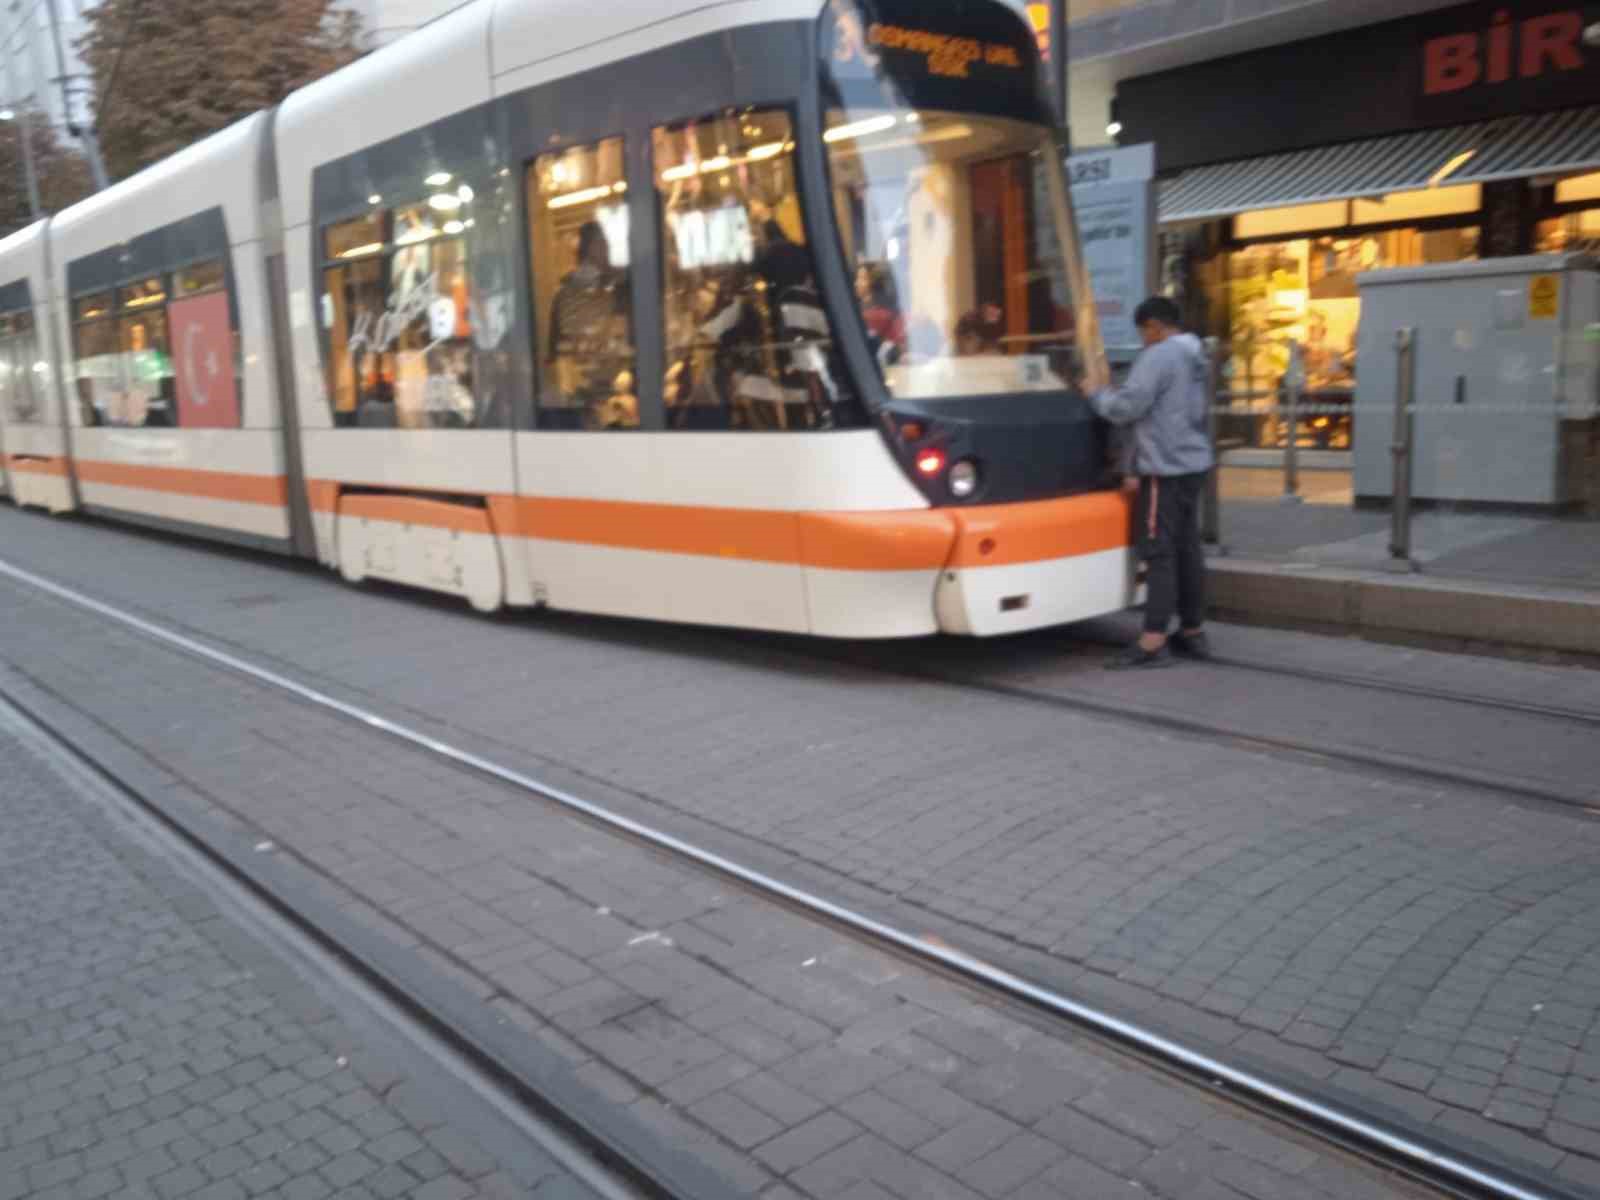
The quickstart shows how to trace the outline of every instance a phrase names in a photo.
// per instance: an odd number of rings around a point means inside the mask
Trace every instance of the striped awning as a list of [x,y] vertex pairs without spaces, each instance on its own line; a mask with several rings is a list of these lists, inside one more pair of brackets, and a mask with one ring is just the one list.
[[1588,108],[1410,133],[1190,169],[1160,184],[1159,215],[1162,224],[1219,218],[1253,210],[1349,199],[1375,198],[1385,194],[1422,188],[1457,157],[1473,153],[1440,183],[1451,185],[1600,170],[1600,108]]

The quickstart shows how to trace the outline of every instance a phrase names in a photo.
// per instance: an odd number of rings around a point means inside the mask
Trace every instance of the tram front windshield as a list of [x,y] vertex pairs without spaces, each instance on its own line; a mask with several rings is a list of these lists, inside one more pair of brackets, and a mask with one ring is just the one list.
[[862,320],[890,397],[897,399],[938,399],[1059,390],[1101,358],[1099,335],[1077,246],[1058,144],[1050,127],[1032,35],[1009,7],[994,0],[955,0],[939,9],[900,0],[835,0],[824,19],[825,141],[836,217]]

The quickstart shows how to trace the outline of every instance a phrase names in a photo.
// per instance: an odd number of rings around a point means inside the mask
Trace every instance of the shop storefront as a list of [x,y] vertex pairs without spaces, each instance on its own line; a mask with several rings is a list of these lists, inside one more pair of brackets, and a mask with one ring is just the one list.
[[[1227,344],[1227,382],[1246,408],[1271,409],[1288,368],[1290,341],[1303,347],[1307,406],[1296,425],[1297,445],[1335,450],[1349,448],[1358,391],[1355,348],[1362,310],[1355,279],[1364,270],[1600,248],[1600,4],[1534,0],[1517,5],[1476,3],[1119,83],[1115,104],[1123,141],[1156,144],[1166,282],[1180,294],[1196,326]],[[1232,431],[1259,445],[1281,445],[1288,434],[1283,419],[1269,415],[1233,423]]]

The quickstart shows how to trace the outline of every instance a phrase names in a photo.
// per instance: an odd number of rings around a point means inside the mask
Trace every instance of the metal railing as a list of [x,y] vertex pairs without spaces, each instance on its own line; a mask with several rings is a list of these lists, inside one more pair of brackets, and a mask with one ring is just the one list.
[[[1205,338],[1208,370],[1207,430],[1216,463],[1206,482],[1201,519],[1202,540],[1212,553],[1226,555],[1221,526],[1220,472],[1224,451],[1241,447],[1221,436],[1220,423],[1222,416],[1283,421],[1283,503],[1302,503],[1299,435],[1302,418],[1354,414],[1354,396],[1348,405],[1318,403],[1308,391],[1303,347],[1293,340],[1287,342],[1289,364],[1278,388],[1234,390],[1223,387],[1223,363],[1227,353],[1218,338]],[[1421,570],[1411,553],[1412,491],[1411,469],[1414,439],[1415,387],[1414,328],[1398,329],[1395,339],[1398,375],[1393,446],[1394,468],[1390,554],[1386,569],[1407,572]],[[1275,403],[1257,406],[1264,399]]]
[[1415,331],[1412,327],[1398,329],[1395,339],[1398,375],[1397,380],[1392,451],[1394,462],[1390,556],[1385,565],[1387,570],[1406,574],[1420,568],[1411,555],[1411,530],[1412,498],[1411,460],[1414,441]]

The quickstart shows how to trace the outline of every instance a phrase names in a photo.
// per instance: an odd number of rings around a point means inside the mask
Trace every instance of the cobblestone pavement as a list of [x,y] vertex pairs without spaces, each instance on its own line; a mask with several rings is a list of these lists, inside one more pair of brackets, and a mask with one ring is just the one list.
[[373,1049],[264,949],[226,921],[172,866],[137,848],[96,808],[16,740],[0,720],[0,974],[0,1196],[8,1200],[241,1200],[244,1196],[283,1200],[410,1198],[417,1200],[532,1197],[543,1200],[592,1196],[552,1161],[531,1149],[509,1170],[440,1113],[425,1088]]
[[[1135,753],[1127,726],[795,658],[757,640],[565,618],[484,620],[416,597],[354,592],[314,572],[77,523],[54,522],[0,513],[9,558],[276,661],[591,796],[984,951],[1027,974],[1285,1070],[1589,1187],[1600,1187],[1600,880],[1593,867],[1600,829],[1580,813],[1507,803],[1492,795],[1409,784],[1182,738],[1146,736]],[[6,603],[51,636],[5,649],[5,656],[215,793],[229,789],[228,758],[275,737],[295,761],[267,784],[299,796],[279,834],[404,921],[426,910],[424,947],[469,945],[484,905],[442,878],[450,865],[405,842],[438,840],[441,830],[348,811],[358,793],[387,803],[424,776],[459,800],[460,780],[371,759],[348,781],[337,778],[347,727],[209,733],[212,716],[172,697],[152,705],[104,679],[107,664],[149,657],[126,643],[63,634],[63,611],[10,588]],[[475,967],[537,1007],[588,978],[562,975],[566,951],[506,986],[487,956]],[[1532,691],[1582,693],[1585,684],[1547,669],[1496,664]],[[897,1035],[931,1056],[961,1052],[918,1031]],[[454,802],[433,818],[460,837],[468,830]],[[265,814],[269,788],[252,785],[249,798]],[[485,806],[489,829],[508,819],[502,806]]]

